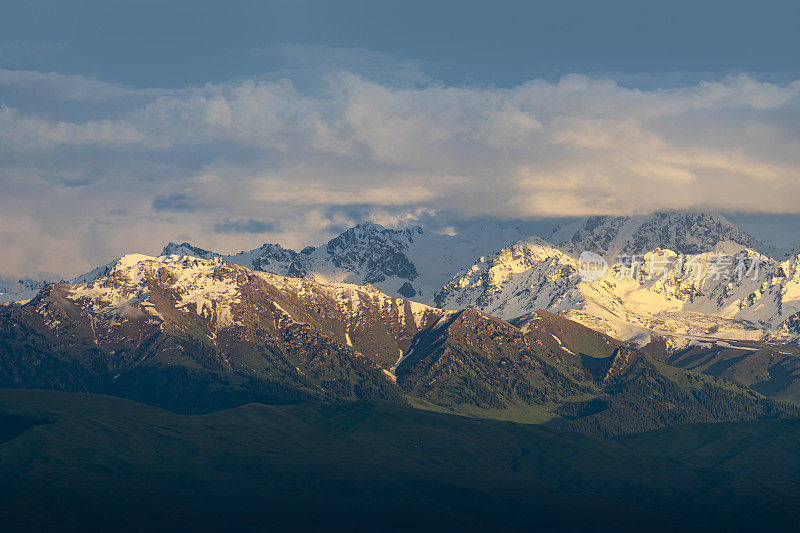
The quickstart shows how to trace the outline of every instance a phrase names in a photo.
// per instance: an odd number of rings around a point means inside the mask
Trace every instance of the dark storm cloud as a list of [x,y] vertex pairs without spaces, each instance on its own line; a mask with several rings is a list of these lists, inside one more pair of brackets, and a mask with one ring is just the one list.
[[187,195],[179,193],[171,193],[166,195],[159,195],[155,197],[151,205],[154,211],[181,212],[194,212],[203,208],[196,200]]
[[280,224],[275,222],[269,222],[253,218],[247,219],[237,219],[233,220],[226,218],[214,225],[214,231],[218,233],[238,233],[247,234],[270,233],[280,230]]

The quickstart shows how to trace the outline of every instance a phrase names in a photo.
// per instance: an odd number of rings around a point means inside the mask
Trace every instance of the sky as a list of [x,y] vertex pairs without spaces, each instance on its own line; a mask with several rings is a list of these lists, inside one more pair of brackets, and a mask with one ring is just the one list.
[[72,276],[131,252],[156,254],[167,241],[186,241],[224,253],[274,242],[296,248],[320,243],[353,224],[369,219],[391,227],[418,223],[434,231],[455,232],[477,219],[526,224],[543,231],[559,220],[595,214],[632,214],[672,208],[721,211],[758,237],[782,246],[800,241],[800,51],[797,40],[800,4],[793,2],[477,2],[395,1],[150,2],[5,0],[0,31],[0,277]]

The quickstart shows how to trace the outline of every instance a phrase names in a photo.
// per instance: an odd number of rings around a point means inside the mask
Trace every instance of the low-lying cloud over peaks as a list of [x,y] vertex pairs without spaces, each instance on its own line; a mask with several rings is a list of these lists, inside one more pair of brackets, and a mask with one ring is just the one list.
[[242,80],[174,90],[139,90],[73,76],[0,70],[0,209],[2,220],[0,275],[9,276],[51,272],[69,276],[127,251],[157,252],[167,240],[187,240],[222,251],[238,251],[270,240],[296,247],[320,242],[336,228],[359,221],[349,213],[363,213],[381,223],[405,224],[418,219],[433,220],[436,212],[449,214],[437,226],[448,227],[453,218],[520,218],[634,213],[667,208],[706,208],[748,212],[799,213],[800,186],[800,82],[776,84],[741,75],[669,89],[644,90],[622,86],[612,80],[571,75],[554,82],[534,80],[509,89],[482,86],[450,87],[420,79],[402,86],[376,82],[348,72],[325,73],[324,91],[302,92],[290,81]]

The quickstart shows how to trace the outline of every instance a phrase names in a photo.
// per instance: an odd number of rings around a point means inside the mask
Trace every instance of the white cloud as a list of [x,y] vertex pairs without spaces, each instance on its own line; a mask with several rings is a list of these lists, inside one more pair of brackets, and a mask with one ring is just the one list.
[[[0,109],[0,188],[0,210],[12,228],[14,220],[37,221],[28,247],[7,231],[0,235],[0,248],[14,251],[0,259],[0,275],[15,274],[39,262],[44,270],[70,274],[106,260],[134,243],[144,252],[156,252],[164,241],[182,238],[230,252],[272,239],[293,247],[322,240],[344,224],[356,222],[355,213],[391,225],[407,223],[437,211],[464,217],[515,218],[637,212],[663,208],[712,208],[748,212],[799,213],[800,180],[800,81],[778,86],[743,75],[676,88],[643,90],[621,86],[611,80],[572,75],[555,82],[536,80],[508,89],[482,86],[450,87],[428,82],[400,86],[374,82],[346,72],[328,73],[326,91],[302,92],[290,81],[243,80],[175,90],[139,90],[72,76],[0,71],[0,94],[13,85],[17,100],[26,84],[33,88],[31,100]],[[62,88],[70,101],[109,104],[92,107],[86,116],[60,117],[60,107],[40,95]],[[278,232],[258,234],[215,234],[220,221],[253,219]],[[61,242],[75,254],[69,262],[35,251],[37,239]],[[180,209],[153,210],[156,199],[181,198]],[[357,51],[343,60],[360,61]]]
[[366,204],[383,206],[390,205],[415,204],[433,200],[439,195],[424,186],[413,184],[397,184],[393,186],[381,187],[364,187],[357,191],[343,191],[322,183],[308,183],[300,185],[281,180],[268,179],[262,181],[256,186],[255,199],[268,203],[289,203],[301,205],[341,205]]
[[415,223],[424,217],[434,217],[437,213],[435,209],[420,207],[411,210],[401,211],[391,211],[381,208],[377,208],[371,209],[367,217],[369,221],[379,224],[385,227],[394,227],[394,228],[407,226]]
[[44,73],[35,71],[15,70],[4,69],[0,68],[0,90],[4,96],[23,93],[41,100],[54,100],[94,104],[105,102],[113,102],[117,104],[123,104],[129,101],[140,102],[155,98],[169,92],[161,89],[133,89],[119,84],[106,82],[77,75],[67,75],[56,73]]
[[118,145],[143,143],[149,138],[126,121],[104,120],[77,123],[47,120],[32,116],[21,115],[16,109],[0,106],[0,150],[22,150],[26,151],[51,147],[60,144],[83,145],[81,144]]

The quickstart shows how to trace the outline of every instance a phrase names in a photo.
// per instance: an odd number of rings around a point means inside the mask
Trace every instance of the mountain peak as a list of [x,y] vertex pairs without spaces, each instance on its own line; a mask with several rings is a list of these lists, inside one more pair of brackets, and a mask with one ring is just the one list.
[[217,254],[198,247],[186,242],[181,243],[169,242],[163,249],[160,255],[162,256],[173,255],[183,255],[197,257],[207,259],[216,256]]
[[388,228],[378,223],[370,221],[366,221],[349,228],[336,237],[331,240],[334,241],[341,238],[363,238],[375,235],[382,235],[403,236],[410,237],[414,235],[422,235],[426,234],[425,230],[419,225],[414,225],[398,228]]
[[367,229],[373,229],[379,231],[386,229],[385,227],[380,224],[370,221],[365,221],[355,225],[352,229],[360,229],[358,228]]
[[713,212],[697,211],[663,210],[646,215],[628,216],[591,216],[570,224],[558,227],[547,240],[575,256],[584,251],[592,251],[613,260],[620,255],[643,254],[657,248],[668,248],[678,253],[695,254],[713,251],[718,243],[728,241],[750,248],[762,245],[721,215]]

